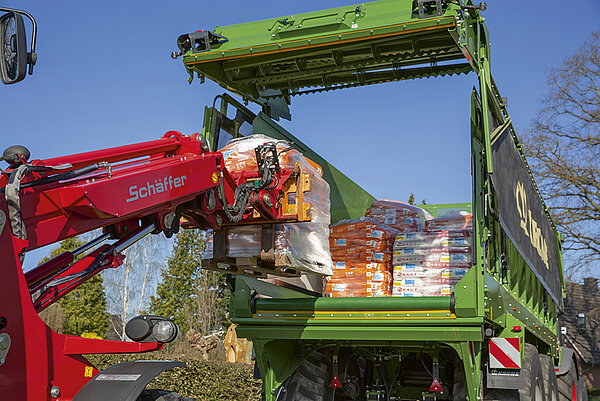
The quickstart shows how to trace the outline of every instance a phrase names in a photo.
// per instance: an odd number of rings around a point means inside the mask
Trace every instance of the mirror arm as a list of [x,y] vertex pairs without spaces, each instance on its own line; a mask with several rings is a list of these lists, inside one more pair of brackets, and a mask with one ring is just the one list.
[[10,8],[0,7],[0,11],[9,12],[14,12],[26,16],[32,23],[32,37],[30,51],[28,55],[28,61],[29,67],[28,72],[31,76],[33,72],[33,67],[36,63],[37,59],[37,53],[36,55],[35,50],[37,31],[37,24],[35,20],[32,15],[25,11]]

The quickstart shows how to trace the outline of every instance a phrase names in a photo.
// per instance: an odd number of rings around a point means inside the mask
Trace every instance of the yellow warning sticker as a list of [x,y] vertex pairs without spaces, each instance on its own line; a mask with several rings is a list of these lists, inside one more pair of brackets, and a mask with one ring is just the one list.
[[216,172],[213,172],[212,177],[213,183],[217,183],[218,181],[218,176]]
[[84,377],[92,377],[93,375],[93,367],[91,366],[86,366],[85,369],[84,373]]

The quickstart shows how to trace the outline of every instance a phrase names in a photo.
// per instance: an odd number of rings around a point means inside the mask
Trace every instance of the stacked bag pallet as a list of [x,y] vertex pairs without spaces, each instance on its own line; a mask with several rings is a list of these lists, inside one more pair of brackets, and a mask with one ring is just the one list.
[[466,273],[473,263],[472,250],[473,243],[472,230],[472,214],[462,213],[451,213],[442,217],[426,220],[424,226],[424,230],[420,232],[402,233],[398,235],[394,244],[393,273],[392,296],[450,296],[456,284]]
[[392,277],[391,270],[393,241],[399,231],[374,219],[364,217],[356,220],[342,220],[330,228],[329,243],[333,262],[333,274],[327,281],[326,294],[333,297],[354,297],[391,296]]
[[402,202],[384,200],[374,202],[367,211],[365,217],[354,220],[342,220],[330,228],[330,249],[334,266],[333,275],[327,280],[326,295],[334,297],[358,297],[391,296],[393,279],[392,270],[394,240],[399,233],[417,232],[423,229],[424,222],[431,217],[424,210]]
[[[279,162],[281,166],[293,168],[299,163],[304,173],[310,175],[311,189],[305,193],[304,201],[310,204],[311,222],[276,224],[274,246],[275,256],[287,261],[286,266],[302,271],[324,275],[330,275],[332,271],[332,263],[329,251],[328,230],[330,219],[329,185],[322,177],[321,167],[290,147],[288,142],[274,139],[263,135],[254,135],[229,141],[225,147],[220,150],[223,154],[226,167],[230,171],[250,171],[258,168],[255,153],[255,148],[266,143],[275,142],[279,157]],[[261,227],[257,225],[226,227],[226,256],[234,258],[249,257],[258,257],[261,252]],[[203,254],[201,259],[212,259],[212,233],[207,234],[207,248]]]

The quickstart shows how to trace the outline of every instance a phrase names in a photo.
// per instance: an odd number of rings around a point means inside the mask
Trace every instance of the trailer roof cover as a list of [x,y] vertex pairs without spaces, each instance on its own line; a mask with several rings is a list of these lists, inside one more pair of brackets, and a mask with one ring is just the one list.
[[284,99],[289,104],[289,96],[402,80],[466,73],[472,70],[472,59],[460,37],[460,8],[452,3],[443,3],[443,10],[431,11],[420,17],[416,2],[404,0],[389,0],[368,3],[220,27],[201,38],[196,34],[181,35],[177,43],[186,43],[180,48],[184,63],[192,79],[195,72],[203,79],[208,78],[245,98],[266,106],[271,99]]

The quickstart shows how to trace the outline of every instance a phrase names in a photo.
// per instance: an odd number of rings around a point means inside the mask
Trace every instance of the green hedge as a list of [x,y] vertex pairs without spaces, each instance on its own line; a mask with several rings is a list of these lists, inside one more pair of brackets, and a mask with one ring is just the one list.
[[199,401],[216,401],[220,400],[241,401],[260,401],[261,382],[253,379],[252,367],[249,365],[233,364],[225,362],[217,362],[194,359],[181,355],[167,354],[163,352],[132,355],[87,355],[88,360],[101,370],[121,362],[146,359],[147,360],[177,360],[187,363],[187,368],[175,368],[163,373],[149,384],[147,388],[156,388],[179,392],[186,396],[195,398]]

